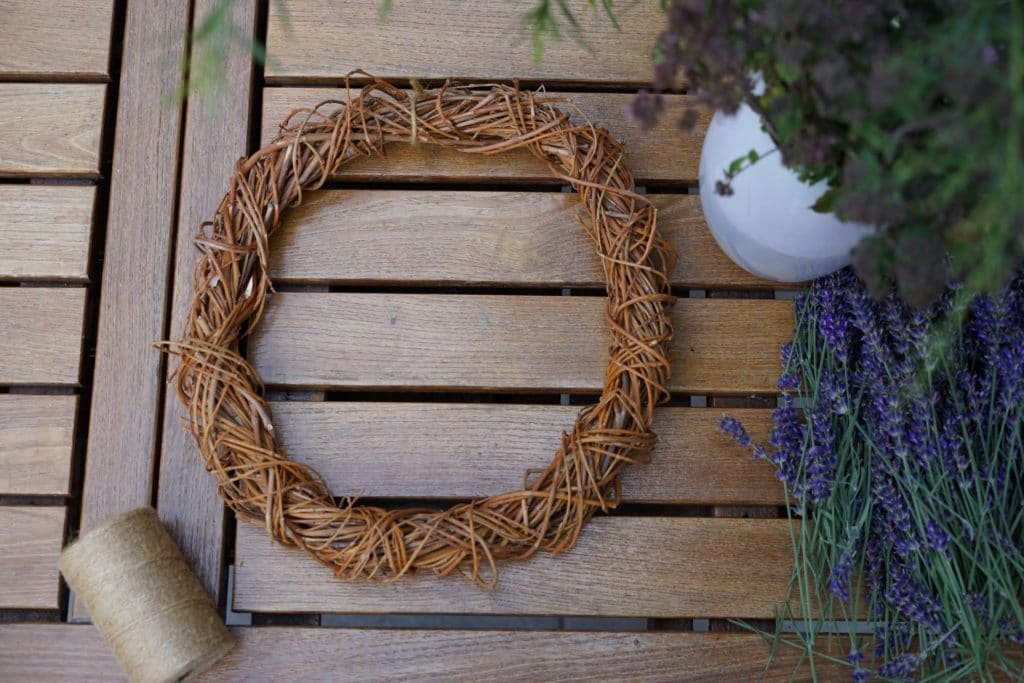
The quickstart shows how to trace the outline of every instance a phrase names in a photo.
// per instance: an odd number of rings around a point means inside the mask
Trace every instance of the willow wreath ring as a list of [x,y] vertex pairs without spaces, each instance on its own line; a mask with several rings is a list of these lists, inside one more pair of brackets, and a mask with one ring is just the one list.
[[[494,586],[498,559],[531,557],[539,548],[554,554],[573,547],[585,523],[596,513],[615,507],[620,499],[619,473],[624,464],[647,462],[656,438],[651,429],[654,407],[668,397],[671,292],[668,279],[676,253],[656,232],[656,209],[636,191],[625,148],[604,129],[573,121],[557,104],[572,104],[565,99],[505,85],[461,86],[448,84],[437,89],[405,91],[360,71],[351,73],[370,82],[357,90],[346,78],[345,98],[291,113],[274,141],[239,162],[213,219],[200,226],[195,242],[200,252],[194,271],[194,294],[181,339],[164,346],[180,360],[172,380],[187,411],[186,424],[208,469],[217,477],[220,495],[239,518],[265,527],[274,541],[304,550],[343,579],[392,580],[420,569],[443,575],[457,573],[481,585]],[[286,209],[301,204],[305,192],[318,189],[344,162],[379,153],[391,142],[438,145],[469,154],[491,155],[523,147],[547,164],[554,176],[573,186],[581,201],[580,221],[596,245],[607,281],[606,319],[612,338],[603,391],[597,403],[581,410],[550,464],[516,491],[460,504],[445,510],[411,509],[390,510],[358,504],[352,497],[337,501],[320,475],[306,465],[288,459],[277,440],[259,374],[240,353],[240,341],[257,326],[273,288],[269,276],[270,240]]]

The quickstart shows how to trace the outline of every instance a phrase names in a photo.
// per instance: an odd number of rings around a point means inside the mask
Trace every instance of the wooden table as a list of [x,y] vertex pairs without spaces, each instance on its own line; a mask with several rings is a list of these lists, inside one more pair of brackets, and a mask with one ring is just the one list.
[[[650,77],[649,49],[663,22],[655,2],[628,4],[620,10],[621,32],[587,9],[580,30],[593,53],[570,41],[548,43],[540,66],[515,33],[521,7],[484,0],[397,2],[387,24],[377,22],[377,1],[290,0],[287,15],[252,0],[235,1],[232,19],[243,34],[267,40],[271,58],[265,69],[237,49],[228,57],[218,105],[177,99],[189,28],[207,15],[216,1],[133,0],[75,0],[43,13],[34,0],[6,0],[0,25],[0,505],[0,680],[109,679],[120,672],[55,571],[60,546],[110,515],[144,504],[155,504],[238,637],[239,646],[210,679],[630,679],[787,680],[796,659],[788,652],[765,674],[766,647],[730,626],[728,618],[769,619],[789,577],[790,553],[781,490],[771,473],[716,431],[725,408],[765,435],[774,398],[780,344],[792,333],[791,305],[723,257],[706,230],[695,189],[702,132],[683,134],[671,125],[690,97],[672,95],[664,125],[645,136],[626,117],[631,94]],[[389,586],[340,583],[302,554],[273,547],[259,528],[234,523],[180,424],[182,411],[164,383],[169,369],[151,343],[174,333],[191,294],[192,234],[217,204],[236,160],[270,138],[288,111],[336,96],[345,73],[362,67],[408,87],[411,78],[520,82],[569,94],[583,113],[627,142],[638,181],[660,206],[660,229],[677,247],[673,401],[658,414],[655,461],[623,475],[624,505],[591,523],[573,552],[503,565],[499,587],[487,592],[459,580],[420,576]],[[600,392],[607,344],[599,265],[574,217],[574,199],[526,154],[483,159],[406,146],[350,166],[290,217],[273,247],[278,291],[248,352],[270,387],[275,419],[289,454],[318,468],[338,496],[358,494],[385,505],[440,504],[517,488],[525,470],[546,464],[575,412]]]

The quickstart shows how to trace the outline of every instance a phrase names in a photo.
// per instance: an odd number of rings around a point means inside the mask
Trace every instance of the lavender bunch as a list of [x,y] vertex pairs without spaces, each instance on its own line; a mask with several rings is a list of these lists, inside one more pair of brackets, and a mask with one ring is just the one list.
[[[752,444],[739,422],[726,417],[721,427],[774,466],[785,487],[793,518],[794,576],[780,621],[799,624],[796,642],[777,632],[776,638],[806,649],[813,669],[814,657],[833,650],[839,637],[856,681],[872,677],[899,681],[1024,678],[1024,322],[1024,277],[1018,275],[998,298],[980,294],[971,300],[965,326],[935,367],[921,371],[928,333],[958,296],[952,289],[930,310],[911,310],[895,295],[877,301],[848,269],[819,280],[797,301],[797,328],[794,341],[783,349],[782,403],[773,415],[774,427],[768,444]],[[837,621],[872,624],[874,637],[826,634]]]

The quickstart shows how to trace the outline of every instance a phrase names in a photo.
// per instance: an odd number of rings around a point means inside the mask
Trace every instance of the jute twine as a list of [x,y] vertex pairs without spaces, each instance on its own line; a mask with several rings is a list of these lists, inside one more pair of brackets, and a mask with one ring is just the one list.
[[[201,226],[196,242],[201,253],[195,269],[195,295],[182,339],[167,348],[181,357],[176,376],[177,394],[188,410],[188,425],[225,501],[241,519],[265,526],[274,541],[304,550],[344,579],[392,580],[416,570],[462,575],[481,585],[494,586],[497,559],[529,557],[541,548],[555,554],[572,547],[588,519],[619,504],[619,471],[624,464],[647,462],[656,437],[650,430],[655,405],[666,398],[670,367],[666,352],[672,332],[668,310],[672,303],[668,275],[675,261],[674,250],[656,233],[656,211],[648,199],[636,192],[625,148],[605,130],[574,121],[557,104],[570,104],[566,99],[503,85],[468,87],[448,85],[435,90],[407,92],[357,71],[372,82],[357,90],[346,80],[345,101],[331,100],[290,114],[275,140],[239,163],[213,220]],[[259,375],[239,352],[241,340],[257,326],[271,291],[269,241],[286,209],[301,204],[304,192],[319,188],[344,162],[380,153],[391,142],[438,145],[469,154],[493,155],[524,147],[548,165],[553,175],[574,187],[582,204],[581,222],[595,244],[607,279],[607,324],[613,338],[601,400],[582,410],[548,467],[531,479],[528,472],[522,489],[445,509],[389,509],[358,505],[351,497],[337,502],[318,472],[287,458],[277,441]]]
[[187,680],[207,669],[233,647],[234,642],[200,583],[191,571],[177,546],[167,533],[152,508],[140,508],[111,519],[90,531],[62,552],[58,565],[68,584],[82,600],[94,624],[101,633],[130,680],[136,683],[162,683]]

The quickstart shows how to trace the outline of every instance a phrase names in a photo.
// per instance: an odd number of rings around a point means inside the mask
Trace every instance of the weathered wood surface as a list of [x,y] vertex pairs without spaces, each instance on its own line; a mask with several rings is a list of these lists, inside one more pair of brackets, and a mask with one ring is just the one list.
[[78,398],[74,396],[46,395],[14,395],[0,395],[0,495],[68,495],[75,422],[75,414]]
[[77,80],[81,79],[102,80],[107,79],[113,0],[62,0],[59,5],[48,6],[38,0],[4,0],[0,10],[0,77],[8,78]]
[[[609,342],[604,316],[605,298],[593,297],[329,293],[325,294],[283,293],[273,296],[265,317],[250,344],[250,354],[266,383],[318,389],[331,387],[559,391],[598,391],[602,389]],[[779,346],[792,336],[793,315],[790,301],[679,299],[672,313],[675,334],[672,345],[673,376],[669,387],[678,392],[739,394],[775,392],[780,367]]]
[[[271,406],[275,429],[290,459],[312,465],[322,475],[336,496],[363,496],[373,498],[449,499],[488,496],[520,488],[527,470],[545,467],[561,442],[561,433],[570,429],[580,406],[367,402],[298,402],[276,402]],[[747,450],[736,445],[717,428],[722,410],[675,408],[659,409],[652,429],[659,437],[651,465],[631,465],[623,470],[623,501],[704,505],[720,503],[778,505],[783,502],[782,489],[769,465],[754,461]],[[729,412],[745,422],[754,439],[765,439],[769,430],[769,411],[737,410]]]
[[[476,681],[499,678],[510,681],[563,680],[720,682],[754,680],[769,683],[810,680],[806,665],[793,677],[800,653],[781,647],[771,669],[764,668],[769,649],[758,636],[745,634],[572,632],[395,630],[282,627],[232,628],[238,646],[201,681],[299,680],[315,681]],[[72,679],[86,683],[124,680],[120,669],[95,629],[85,626],[49,624],[0,625],[0,679],[48,683]],[[828,680],[845,680],[849,670],[819,663],[818,672]]]
[[455,78],[474,80],[516,79],[597,84],[645,84],[652,79],[651,51],[665,21],[657,2],[624,3],[615,7],[620,29],[616,28],[599,9],[578,0],[567,3],[577,11],[579,43],[567,34],[573,29],[563,26],[564,40],[546,40],[542,62],[537,63],[529,34],[521,29],[522,15],[531,8],[521,3],[505,3],[486,0],[411,2],[395,2],[386,22],[379,21],[380,0],[350,0],[342,7],[327,0],[308,0],[304,2],[271,3],[267,41],[269,57],[266,73],[268,82],[337,81],[354,69],[367,69],[382,77]]
[[[696,128],[690,133],[675,127],[685,108],[696,106],[696,98],[682,95],[667,95],[665,116],[651,132],[644,132],[629,116],[628,109],[634,95],[626,93],[552,93],[550,97],[571,99],[571,104],[559,104],[578,121],[588,120],[595,126],[608,129],[627,148],[634,176],[639,184],[694,183],[698,177],[700,149],[711,114],[704,111]],[[472,183],[559,183],[545,164],[523,149],[493,156],[473,155],[427,145],[393,144],[386,148],[386,155],[360,159],[342,166],[335,178],[343,180],[414,181],[423,180]],[[268,88],[264,90],[262,140],[267,143],[277,134],[279,126],[294,110],[311,108],[326,100],[346,100],[345,90],[336,88]],[[325,113],[336,111],[339,105],[326,105],[321,111]],[[295,125],[302,123],[303,115],[295,115],[290,124]]]
[[[82,532],[110,516],[149,503],[153,487],[157,426],[156,417],[163,389],[163,360],[152,344],[164,336],[170,252],[174,232],[182,105],[175,99],[180,91],[189,13],[185,0],[141,0],[128,3],[126,22],[104,263],[81,521]],[[81,605],[75,605],[74,618],[83,617]]]
[[30,175],[96,177],[99,171],[99,156],[105,92],[105,85],[91,84],[0,83],[0,175]]
[[65,507],[13,506],[0,506],[0,608],[58,609],[58,572],[56,564],[61,547],[65,521]]
[[76,385],[79,380],[85,295],[84,288],[2,287],[0,291],[0,385]]
[[86,186],[0,185],[0,245],[0,280],[60,280],[83,282],[88,278],[88,261],[95,188]]
[[[428,285],[474,284],[498,286],[553,286],[604,287],[604,275],[592,241],[578,223],[578,196],[566,193],[352,190],[329,190],[308,195],[304,204],[288,213],[272,243],[271,274],[277,282],[392,285],[397,284]],[[675,247],[679,258],[671,277],[674,286],[695,288],[734,287],[763,287],[772,285],[742,270],[724,255],[709,233],[697,195],[651,195],[658,210],[658,233]]]
[[[210,219],[227,185],[236,160],[244,155],[248,134],[247,122],[252,78],[252,61],[244,51],[234,49],[223,64],[226,76],[214,102],[194,99],[189,100],[182,161],[183,167],[175,253],[170,331],[173,339],[180,335],[181,325],[193,295],[193,265],[197,255],[192,242],[200,223]],[[219,603],[223,565],[225,508],[196,450],[192,437],[184,432],[181,420],[186,414],[176,396],[173,385],[165,389],[158,491],[158,509],[161,520],[166,524],[214,601]],[[232,5],[230,19],[239,30],[251,36],[254,28],[256,9],[254,0],[236,0]],[[218,3],[214,0],[203,0],[196,5],[194,23],[197,27]]]
[[789,526],[785,520],[599,516],[590,522],[575,548],[556,557],[542,551],[525,562],[502,562],[498,586],[491,590],[475,587],[456,577],[413,576],[391,584],[340,581],[304,553],[271,544],[265,530],[250,524],[239,524],[236,543],[235,610],[275,612],[380,612],[688,617],[694,616],[768,618],[785,594],[792,563]]

